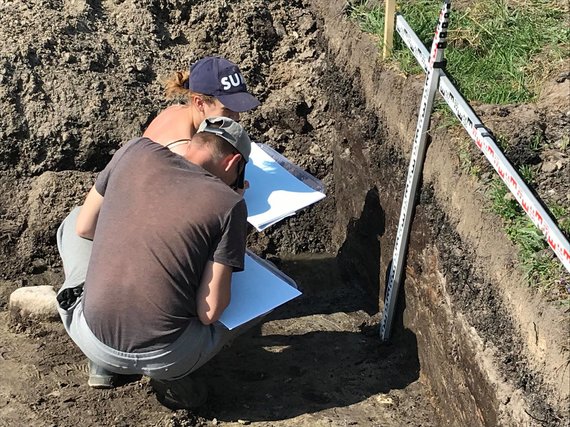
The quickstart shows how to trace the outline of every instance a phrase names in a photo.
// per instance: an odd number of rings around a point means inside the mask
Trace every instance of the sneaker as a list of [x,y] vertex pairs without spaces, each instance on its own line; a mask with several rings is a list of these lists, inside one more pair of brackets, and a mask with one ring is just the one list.
[[207,400],[207,388],[205,384],[187,375],[187,376],[177,380],[159,380],[151,379],[150,383],[156,394],[159,402],[168,408],[173,410],[186,409],[195,409],[203,405]]
[[115,387],[116,374],[101,367],[90,361],[89,362],[89,374],[88,385],[93,388],[100,389],[107,389]]

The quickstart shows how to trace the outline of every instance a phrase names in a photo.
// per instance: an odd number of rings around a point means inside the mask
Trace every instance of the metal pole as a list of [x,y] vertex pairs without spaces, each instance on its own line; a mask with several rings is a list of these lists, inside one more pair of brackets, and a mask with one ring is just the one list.
[[[545,239],[565,268],[570,272],[570,243],[544,207],[542,202],[527,185],[501,151],[494,138],[480,120],[476,114],[443,71],[440,72],[439,91],[442,96],[474,142],[494,168],[504,183],[515,197],[519,204],[534,224],[543,234]],[[402,16],[397,13],[396,18],[396,30],[415,57],[421,67],[427,72],[430,54],[423,44]]]
[[441,10],[432,45],[422,99],[419,112],[418,119],[406,183],[393,256],[388,282],[386,286],[386,295],[382,321],[380,328],[380,336],[383,342],[390,338],[392,324],[399,288],[401,283],[409,234],[417,189],[421,176],[427,147],[426,138],[435,95],[442,69],[445,64],[443,54],[446,46],[447,30],[451,5],[449,0],[445,0]]

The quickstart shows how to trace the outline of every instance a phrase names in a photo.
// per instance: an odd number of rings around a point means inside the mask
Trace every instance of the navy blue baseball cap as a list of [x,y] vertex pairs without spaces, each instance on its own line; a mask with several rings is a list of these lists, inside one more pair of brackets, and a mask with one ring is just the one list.
[[260,105],[259,101],[247,91],[247,87],[244,79],[237,65],[219,56],[201,58],[190,67],[189,89],[194,92],[215,97],[227,108],[235,112],[244,112],[253,109]]

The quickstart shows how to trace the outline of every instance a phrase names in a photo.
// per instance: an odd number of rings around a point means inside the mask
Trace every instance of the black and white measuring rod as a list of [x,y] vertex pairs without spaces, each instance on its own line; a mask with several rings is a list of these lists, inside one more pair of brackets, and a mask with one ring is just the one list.
[[387,341],[391,334],[392,323],[399,289],[402,279],[402,273],[404,268],[407,245],[417,189],[422,173],[427,146],[427,132],[434,99],[442,69],[445,65],[444,52],[446,45],[447,31],[451,6],[451,2],[446,0],[441,9],[429,57],[426,64],[427,73],[424,88],[411,155],[396,239],[388,281],[386,285],[386,294],[383,315],[380,327],[380,336],[382,341]]
[[[535,225],[543,234],[547,242],[566,269],[570,272],[570,244],[546,210],[543,205],[529,188],[501,151],[493,137],[442,69],[441,74],[439,85],[440,93],[475,143],[489,161],[517,201]],[[429,57],[429,53],[423,44],[402,16],[396,15],[396,29],[422,68],[427,72]]]

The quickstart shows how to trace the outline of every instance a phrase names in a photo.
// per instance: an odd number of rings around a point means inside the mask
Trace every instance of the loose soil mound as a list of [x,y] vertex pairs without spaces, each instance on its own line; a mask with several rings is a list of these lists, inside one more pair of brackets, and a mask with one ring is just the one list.
[[[85,360],[57,323],[8,325],[7,312],[0,312],[0,426],[145,425],[173,426],[252,423],[259,426],[280,425],[507,425],[514,423],[562,425],[569,398],[557,376],[567,378],[568,348],[562,348],[561,321],[568,321],[518,282],[513,249],[503,237],[493,240],[479,201],[452,191],[458,183],[471,191],[477,185],[458,173],[456,154],[449,147],[450,134],[434,137],[426,168],[426,180],[414,227],[407,282],[392,344],[381,346],[377,334],[386,267],[391,256],[409,148],[422,81],[403,78],[381,67],[374,44],[343,16],[344,2],[307,1],[34,0],[0,4],[0,33],[5,42],[0,51],[0,140],[0,241],[0,307],[5,307],[10,293],[17,287],[61,283],[62,274],[55,244],[55,228],[71,208],[81,203],[95,176],[121,144],[139,134],[165,104],[160,80],[205,54],[221,54],[239,64],[252,91],[262,100],[262,106],[241,119],[256,141],[267,143],[326,183],[328,198],[262,233],[250,232],[249,247],[269,258],[299,283],[304,296],[275,311],[264,324],[237,341],[200,372],[212,394],[208,405],[196,413],[169,411],[158,404],[146,379],[133,378],[113,391],[90,390],[86,384]],[[533,113],[547,135],[557,138],[568,117],[554,109],[537,109]],[[519,117],[517,107],[508,107],[510,121]],[[490,106],[485,115],[502,123]],[[554,174],[551,183],[569,185]]]

